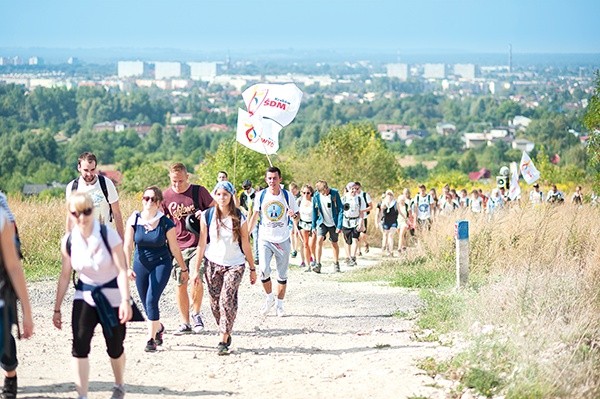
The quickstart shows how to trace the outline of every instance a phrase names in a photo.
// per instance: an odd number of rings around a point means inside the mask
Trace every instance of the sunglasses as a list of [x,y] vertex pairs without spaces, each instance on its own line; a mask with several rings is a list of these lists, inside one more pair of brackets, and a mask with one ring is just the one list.
[[81,215],[90,216],[93,212],[93,208],[87,208],[82,211],[71,211],[70,213],[76,218],[77,218]]
[[147,196],[143,196],[142,199],[144,201],[149,202],[147,201],[157,202],[156,197],[152,196],[154,197]]
[[300,193],[305,194],[313,194],[309,191],[303,191]]

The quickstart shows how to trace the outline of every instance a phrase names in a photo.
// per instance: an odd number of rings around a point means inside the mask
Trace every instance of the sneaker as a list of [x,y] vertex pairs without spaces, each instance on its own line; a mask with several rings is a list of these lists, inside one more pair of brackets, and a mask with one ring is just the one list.
[[357,266],[357,264],[356,257],[351,257],[349,265],[351,267]]
[[368,243],[366,243],[365,246],[365,253],[369,253],[370,249],[370,247]]
[[339,262],[335,262],[334,265],[334,272],[338,273],[342,271],[341,270],[340,267]]
[[191,334],[192,332],[191,326],[190,325],[186,323],[182,323],[179,327],[174,333],[174,335],[178,335]]
[[321,273],[321,263],[318,263],[313,267],[312,271],[316,273]]
[[312,268],[310,264],[309,266],[307,266],[304,270],[304,272],[311,272],[312,270]]
[[201,333],[204,329],[204,325],[200,314],[196,314],[192,314],[191,317],[193,325],[193,332],[196,333]]
[[295,258],[297,256],[297,252],[298,251],[294,250],[290,252],[292,253],[290,254],[292,258]]
[[123,386],[118,386],[116,385],[113,387],[111,399],[123,399],[125,396],[125,391]]
[[350,266],[351,264],[351,258],[346,258],[345,262],[347,266]]
[[154,339],[149,339],[145,347],[145,351],[148,352],[155,352],[157,349],[157,345]]
[[285,314],[284,309],[282,304],[281,304],[276,307],[276,316],[279,317],[283,317]]
[[220,356],[230,355],[229,349],[229,347],[227,343],[220,342],[217,347],[219,357]]
[[262,308],[261,311],[262,314],[266,316],[271,310],[275,304],[275,298],[274,296],[272,297],[267,297],[265,303]]
[[300,262],[302,263],[298,266],[301,268],[305,268],[306,266],[305,262]]
[[161,322],[161,327],[157,333],[156,333],[155,337],[154,341],[155,340],[157,346],[161,346],[163,343],[163,335],[165,331],[165,328],[163,324]]
[[17,397],[17,377],[15,376],[16,377],[12,378],[5,377],[4,381],[4,385],[2,390],[2,394],[1,398],[6,399],[16,399]]

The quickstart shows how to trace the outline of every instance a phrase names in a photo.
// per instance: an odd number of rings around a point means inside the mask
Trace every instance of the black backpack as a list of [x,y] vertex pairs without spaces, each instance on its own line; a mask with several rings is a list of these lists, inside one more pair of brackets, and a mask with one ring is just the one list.
[[[109,222],[113,222],[113,212],[112,207],[109,201],[108,195],[108,191],[106,181],[106,177],[102,175],[98,175],[98,179],[100,184],[101,189],[107,202],[109,206]],[[72,192],[77,190],[79,178],[76,178],[73,182],[71,189]]]

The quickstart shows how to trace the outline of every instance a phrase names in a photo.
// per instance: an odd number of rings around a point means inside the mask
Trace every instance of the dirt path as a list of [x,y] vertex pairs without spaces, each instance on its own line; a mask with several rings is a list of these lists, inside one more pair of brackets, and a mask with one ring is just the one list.
[[[179,323],[174,303],[173,285],[169,283],[163,299],[162,319],[167,328],[164,345],[157,353],[145,353],[145,324],[129,323],[126,344],[127,365],[126,380],[127,398],[223,397],[260,398],[280,396],[287,398],[408,398],[413,397],[444,398],[442,390],[434,387],[434,381],[414,366],[416,360],[447,349],[434,344],[411,341],[413,323],[392,315],[399,311],[409,311],[419,305],[416,295],[408,290],[375,283],[357,283],[339,282],[340,274],[332,274],[331,261],[325,261],[323,274],[304,273],[296,266],[291,267],[285,317],[260,316],[258,311],[263,302],[262,286],[250,286],[246,275],[240,290],[240,304],[233,334],[232,352],[230,356],[216,356],[216,326],[208,305],[206,294],[202,309],[206,325],[205,333],[177,337],[170,333]],[[75,398],[70,350],[71,336],[69,322],[61,332],[52,326],[51,318],[55,292],[55,281],[31,285],[35,313],[36,333],[33,339],[19,343],[19,398]],[[112,386],[112,374],[101,336],[97,330],[91,354],[90,398],[109,398]],[[379,258],[379,250],[373,249],[369,255],[359,259],[359,267],[369,267]],[[63,306],[63,321],[70,321],[70,297]],[[342,266],[343,273],[350,271]]]

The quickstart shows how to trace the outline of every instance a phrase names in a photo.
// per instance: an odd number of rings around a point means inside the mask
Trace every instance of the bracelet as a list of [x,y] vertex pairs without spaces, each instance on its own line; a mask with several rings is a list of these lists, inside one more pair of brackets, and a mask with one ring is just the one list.
[[61,310],[54,310],[54,313],[61,313]]
[[256,268],[251,268],[249,269],[251,272],[256,271]]
[[184,270],[181,270],[182,273],[185,273],[189,271],[188,269]]

